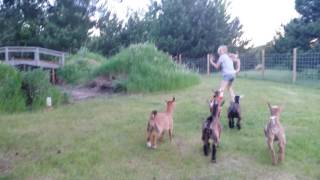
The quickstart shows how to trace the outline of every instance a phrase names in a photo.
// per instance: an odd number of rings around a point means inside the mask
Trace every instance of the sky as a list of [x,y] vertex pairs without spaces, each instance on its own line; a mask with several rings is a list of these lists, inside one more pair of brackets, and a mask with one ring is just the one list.
[[[295,11],[295,0],[227,0],[231,3],[227,10],[232,17],[239,17],[240,21],[243,26],[244,38],[251,40],[251,44],[254,46],[259,46],[271,41],[277,32],[282,30],[281,25],[285,25],[292,19],[300,15]],[[123,3],[119,3],[121,0],[108,0],[109,8],[114,12],[121,18],[125,18],[128,11],[131,12],[135,10],[145,11],[149,4],[149,0],[122,0]]]

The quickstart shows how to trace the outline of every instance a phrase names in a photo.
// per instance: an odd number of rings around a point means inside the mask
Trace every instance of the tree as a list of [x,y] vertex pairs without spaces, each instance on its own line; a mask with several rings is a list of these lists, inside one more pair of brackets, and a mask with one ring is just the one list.
[[40,41],[39,37],[43,30],[43,27],[45,15],[45,10],[48,6],[48,0],[4,0],[0,2],[0,46],[9,45],[32,45],[41,46],[42,42]]
[[278,33],[278,34],[273,41],[273,45],[270,51],[281,52],[288,52],[297,47],[298,48],[303,51],[308,51],[313,50],[320,49],[319,41],[320,41],[320,0],[307,0],[309,1],[301,0],[296,0],[296,4],[295,7],[297,11],[301,14],[301,17],[294,19],[284,26],[284,34]]
[[95,6],[96,1],[92,0],[55,0],[53,5],[50,5],[47,11],[47,16],[44,31],[41,35],[41,40],[45,43],[45,47],[61,50],[74,52],[84,45],[87,40],[89,35],[89,31],[95,24],[94,20],[90,20],[90,17],[93,16],[96,7]]
[[242,31],[242,26],[237,18],[231,19],[230,15],[226,12],[227,5],[224,0],[162,0],[161,3],[153,2],[150,8],[153,12],[149,12],[154,18],[155,23],[154,23],[151,31],[152,33],[152,37],[159,48],[171,54],[176,55],[181,53],[187,56],[191,56],[195,57],[202,56],[209,52],[215,52],[219,45],[223,44],[234,47],[244,47],[249,41],[241,41]]
[[122,21],[119,20],[116,15],[111,13],[109,10],[105,9],[100,13],[102,14],[98,21],[97,20],[96,29],[98,29],[100,33],[99,37],[95,37],[91,38],[91,41],[88,46],[91,50],[101,53],[104,55],[109,56],[114,54],[118,52],[121,46],[122,46],[121,35],[123,27],[122,26]]

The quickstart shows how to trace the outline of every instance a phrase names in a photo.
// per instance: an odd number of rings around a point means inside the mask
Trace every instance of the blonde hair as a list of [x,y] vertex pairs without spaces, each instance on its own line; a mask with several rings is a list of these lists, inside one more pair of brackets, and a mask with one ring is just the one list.
[[217,51],[218,51],[218,54],[223,54],[228,53],[228,49],[226,45],[220,45]]

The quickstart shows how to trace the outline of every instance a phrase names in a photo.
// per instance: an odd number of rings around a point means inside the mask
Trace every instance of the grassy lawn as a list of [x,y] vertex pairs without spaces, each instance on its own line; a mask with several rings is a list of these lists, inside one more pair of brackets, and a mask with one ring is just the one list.
[[[264,79],[261,71],[249,70],[251,71],[243,71],[240,73],[240,77],[255,79],[259,79],[258,80],[262,79],[271,81],[288,83],[292,83],[292,71],[287,70],[283,70],[267,69],[266,71],[265,69]],[[296,84],[308,86],[314,88],[319,88],[320,90],[320,79],[319,79],[317,74],[309,74],[309,75],[304,72],[297,72],[296,79]]]
[[[218,150],[217,159],[217,164],[210,163],[209,157],[204,157],[202,152],[201,131],[201,123],[209,114],[207,100],[210,95],[210,90],[218,85],[220,79],[203,77],[199,85],[184,90],[147,94],[119,95],[107,96],[60,107],[51,111],[42,111],[0,116],[0,179],[130,179],[282,179],[320,179],[320,125],[319,121],[320,113],[320,90],[272,82],[241,79],[236,80],[235,88],[239,94],[246,95],[242,101],[243,119],[243,127],[241,131],[227,129],[227,123],[226,112],[227,104],[223,107],[222,122],[224,127],[222,135],[222,143]],[[285,109],[281,120],[286,130],[287,140],[286,159],[282,165],[275,167],[271,165],[271,158],[266,145],[263,130],[268,118],[267,100],[274,104],[285,103]],[[157,150],[146,149],[146,122],[152,109],[164,110],[164,101],[174,96],[177,98],[177,105],[174,115],[174,139],[171,145],[166,135],[164,142],[159,145]]]

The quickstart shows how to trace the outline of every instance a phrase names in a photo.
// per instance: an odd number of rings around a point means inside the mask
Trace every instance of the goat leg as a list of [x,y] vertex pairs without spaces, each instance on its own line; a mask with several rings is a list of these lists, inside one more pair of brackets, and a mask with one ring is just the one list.
[[241,119],[240,115],[237,119],[237,124],[236,124],[238,129],[240,130],[241,128],[241,124],[240,123]]
[[232,117],[229,117],[229,128],[232,128],[230,129],[234,128],[234,122]]
[[209,150],[209,146],[210,146],[209,142],[205,142],[203,148],[205,157],[206,156],[208,156]]
[[279,155],[278,162],[280,163],[284,160],[285,156],[285,144],[283,142],[279,142]]
[[216,146],[213,142],[212,149],[212,156],[211,161],[212,163],[216,163]]
[[168,134],[169,132],[169,137],[171,143],[172,141],[172,129],[169,129]]
[[275,150],[274,152],[273,143],[273,139],[269,138],[271,139],[268,139],[268,145],[272,158],[272,164],[275,165],[276,165]]

